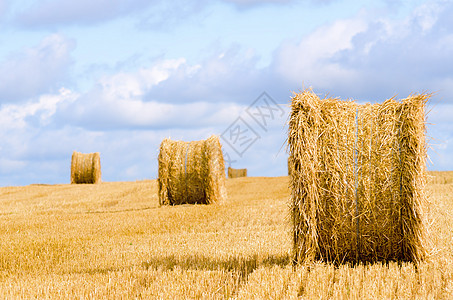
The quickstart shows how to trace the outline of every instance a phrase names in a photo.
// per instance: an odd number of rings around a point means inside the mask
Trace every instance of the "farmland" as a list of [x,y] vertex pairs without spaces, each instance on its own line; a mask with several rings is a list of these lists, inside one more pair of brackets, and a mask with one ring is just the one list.
[[223,203],[204,205],[159,206],[156,180],[129,182],[106,182],[95,185],[36,185],[0,188],[0,294],[5,298],[144,298],[273,299],[290,299],[300,297],[307,299],[331,298],[338,299],[403,299],[424,298],[447,299],[453,297],[453,172],[431,172],[427,188],[428,200],[424,207],[424,215],[430,239],[428,244],[429,258],[416,269],[412,264],[379,264],[335,267],[329,264],[317,263],[291,267],[291,248],[288,177],[246,177],[227,180],[228,199]]

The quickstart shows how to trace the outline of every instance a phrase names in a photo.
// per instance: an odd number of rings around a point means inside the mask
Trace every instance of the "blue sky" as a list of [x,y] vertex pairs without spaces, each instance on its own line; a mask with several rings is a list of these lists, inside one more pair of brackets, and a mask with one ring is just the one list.
[[[158,149],[163,137],[190,140],[204,139],[213,134],[223,134],[237,121],[245,122],[255,134],[252,144],[238,152],[224,142],[224,150],[233,167],[248,168],[250,176],[278,176],[287,174],[285,145],[288,105],[293,92],[311,86],[316,93],[355,99],[362,102],[382,101],[393,96],[404,98],[412,93],[433,92],[428,108],[428,132],[430,147],[430,170],[453,170],[453,18],[453,1],[439,1],[259,0],[172,1],[154,0],[0,0],[0,186],[40,183],[69,183],[71,151],[101,152],[103,181],[124,181],[156,178]],[[262,127],[246,111],[256,100],[261,101],[263,92],[273,100],[274,113]]]

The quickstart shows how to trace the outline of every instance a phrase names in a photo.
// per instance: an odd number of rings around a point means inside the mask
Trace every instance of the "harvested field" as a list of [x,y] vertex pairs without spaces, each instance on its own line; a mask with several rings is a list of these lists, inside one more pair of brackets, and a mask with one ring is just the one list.
[[419,264],[418,270],[410,263],[384,265],[379,263],[354,267],[346,264],[339,267],[324,263],[313,263],[292,268],[291,260],[292,242],[288,203],[290,195],[288,177],[266,178],[249,177],[226,180],[228,200],[221,204],[203,205],[159,206],[157,181],[119,182],[105,182],[95,185],[39,185],[0,188],[0,223],[1,227],[0,262],[0,294],[7,299],[28,298],[72,299],[88,298],[103,299],[107,298],[222,299],[293,299],[300,295],[304,299],[427,299],[450,299],[453,293],[453,183],[445,183],[444,178],[453,178],[453,172],[439,174],[443,180],[436,180],[439,173],[434,173],[433,183],[427,184],[428,201],[424,210],[429,226],[430,243],[428,258]]

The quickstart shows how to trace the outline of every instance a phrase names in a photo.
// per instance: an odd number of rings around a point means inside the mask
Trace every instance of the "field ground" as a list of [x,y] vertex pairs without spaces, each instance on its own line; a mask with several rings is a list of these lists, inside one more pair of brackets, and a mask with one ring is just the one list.
[[300,297],[304,299],[415,299],[453,299],[453,172],[433,172],[427,188],[429,200],[424,209],[430,237],[430,258],[420,265],[417,272],[412,264],[371,265],[354,267],[346,265],[336,268],[328,264],[317,263],[291,268],[291,242],[288,209],[288,177],[266,178],[240,178],[227,180],[229,199],[224,204],[159,207],[156,181],[102,183],[98,185],[36,185],[0,188],[0,295],[5,299],[27,298],[140,298],[179,299],[196,298],[219,299],[290,299]]

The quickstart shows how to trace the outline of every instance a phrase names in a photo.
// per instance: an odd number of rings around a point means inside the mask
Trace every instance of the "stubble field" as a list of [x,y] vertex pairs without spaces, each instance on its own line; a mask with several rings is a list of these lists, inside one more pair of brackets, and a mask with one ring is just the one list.
[[156,181],[120,182],[108,182],[95,185],[39,185],[0,188],[0,295],[7,299],[25,298],[84,299],[89,298],[200,299],[291,299],[299,297],[303,299],[453,299],[453,172],[431,172],[427,191],[429,196],[424,211],[430,239],[429,247],[430,257],[416,269],[412,264],[377,264],[353,267],[346,265],[336,268],[330,264],[316,263],[292,267],[290,225],[288,211],[288,177],[265,178],[261,177],[227,179],[228,199],[225,203],[210,205],[187,205],[159,208]]

